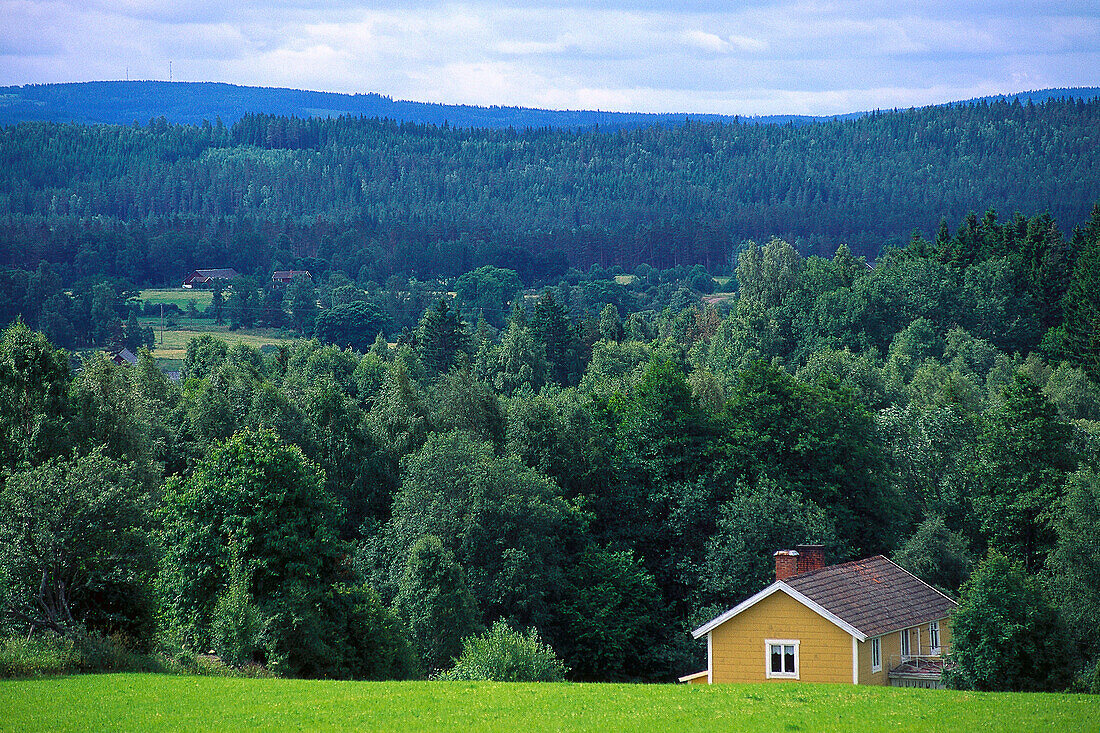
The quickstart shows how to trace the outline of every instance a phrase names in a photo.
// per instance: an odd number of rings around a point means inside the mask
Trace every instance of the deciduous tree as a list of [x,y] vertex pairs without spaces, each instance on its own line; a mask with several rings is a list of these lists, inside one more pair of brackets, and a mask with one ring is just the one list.
[[1077,659],[1067,638],[1061,618],[1045,597],[1038,579],[1027,574],[1021,565],[994,551],[983,561],[963,588],[958,608],[952,618],[952,645],[945,680],[951,687],[984,691],[1054,691],[1064,689],[1076,668]]

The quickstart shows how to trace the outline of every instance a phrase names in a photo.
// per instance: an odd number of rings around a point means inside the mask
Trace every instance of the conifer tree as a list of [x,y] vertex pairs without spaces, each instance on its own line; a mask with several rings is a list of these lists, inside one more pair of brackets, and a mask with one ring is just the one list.
[[546,290],[536,303],[531,319],[531,327],[533,335],[543,345],[550,370],[550,378],[560,384],[569,384],[571,335],[569,317],[565,306],[558,301],[551,290]]
[[1078,364],[1094,379],[1100,379],[1100,204],[1096,204],[1089,224],[1080,231],[1076,238],[1080,243],[1080,250],[1063,304],[1065,317],[1062,348],[1069,359]]
[[426,369],[434,375],[444,372],[450,367],[458,353],[466,349],[468,342],[465,326],[458,313],[451,309],[444,298],[440,298],[434,306],[424,312],[417,329],[416,336],[419,354]]

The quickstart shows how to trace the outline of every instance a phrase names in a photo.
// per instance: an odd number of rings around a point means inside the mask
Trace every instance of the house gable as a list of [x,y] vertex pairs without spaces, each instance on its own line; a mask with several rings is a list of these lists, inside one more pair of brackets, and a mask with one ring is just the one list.
[[692,632],[693,638],[698,639],[778,592],[784,594],[845,632],[860,641],[865,641],[867,637],[864,633],[803,594],[792,588],[783,581],[776,581],[771,585],[704,625],[698,628]]
[[941,651],[950,641],[950,616],[957,602],[881,555],[828,567],[815,562],[802,563],[802,549],[810,556],[816,546],[800,546],[798,551],[775,552],[777,581],[692,632],[695,639],[707,636],[707,682],[750,682],[776,679],[880,684],[893,683],[896,676],[904,672],[924,686],[939,684]]
[[[781,681],[793,680],[829,683],[851,683],[853,679],[853,654],[854,638],[846,631],[792,595],[777,590],[742,609],[740,613],[708,630],[709,681],[713,683]],[[796,647],[797,668],[790,674],[769,674],[770,646],[775,642]]]

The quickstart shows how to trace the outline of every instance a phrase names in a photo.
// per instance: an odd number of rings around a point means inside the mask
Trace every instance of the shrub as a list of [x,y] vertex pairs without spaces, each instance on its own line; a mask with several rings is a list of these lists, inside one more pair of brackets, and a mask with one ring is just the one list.
[[476,603],[466,583],[463,569],[456,561],[452,552],[444,547],[440,539],[433,535],[424,535],[412,545],[394,603],[395,612],[406,624],[410,641],[426,671],[434,672],[449,666],[461,650],[464,638],[479,630]]
[[48,632],[28,638],[24,636],[0,636],[0,679],[38,677],[52,675],[117,672],[140,672],[185,675],[240,677],[273,677],[271,671],[255,663],[233,668],[215,655],[198,655],[185,650],[164,648],[149,654],[134,651],[127,640],[118,635],[108,637],[83,634],[63,636]]
[[1100,695],[1100,662],[1093,662],[1082,669],[1075,677],[1069,689],[1073,692],[1086,693],[1096,695]]
[[364,584],[336,583],[322,605],[336,624],[336,636],[342,640],[339,645],[341,663],[332,673],[332,677],[374,680],[405,679],[412,676],[416,663],[401,621],[381,603],[376,592]]
[[1038,580],[1026,573],[1021,565],[992,551],[963,587],[960,602],[952,623],[953,646],[944,680],[949,687],[985,691],[1059,691],[1067,687],[1077,662],[1060,617],[1044,596]]
[[11,678],[34,677],[49,674],[58,674],[79,669],[80,655],[72,641],[52,635],[29,638],[18,636],[0,638],[0,678]]
[[238,547],[234,546],[231,550],[232,559],[227,586],[215,604],[211,626],[211,645],[220,659],[230,666],[241,667],[251,664],[260,664],[266,661],[264,632],[268,621],[252,601],[249,590],[252,573],[246,568]]
[[498,620],[489,631],[481,635],[466,638],[463,642],[463,649],[453,668],[439,675],[437,679],[454,681],[461,680],[485,680],[505,682],[555,682],[564,680],[567,670],[563,663],[549,646],[541,641],[535,628],[523,633],[513,630],[502,620]]
[[132,641],[118,635],[108,637],[78,633],[66,637],[50,632],[28,638],[20,636],[0,637],[0,678],[17,678],[76,673],[127,672],[165,672],[164,660],[158,656],[140,653],[131,649]]

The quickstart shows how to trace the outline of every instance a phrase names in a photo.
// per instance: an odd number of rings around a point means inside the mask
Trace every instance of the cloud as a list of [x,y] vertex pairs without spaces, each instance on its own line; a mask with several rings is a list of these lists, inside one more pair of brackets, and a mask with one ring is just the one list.
[[765,41],[750,37],[739,35],[731,35],[729,38],[731,44],[742,51],[758,53],[768,50],[769,44]]
[[689,0],[674,4],[658,0],[561,1],[491,0],[331,0],[191,0],[187,3],[156,3],[146,0],[0,0],[0,84],[124,78],[166,78],[170,61],[176,78],[349,92],[380,92],[397,98],[456,103],[742,114],[803,113],[830,114],[868,108],[917,105],[1029,88],[1097,85],[1100,66],[1100,5],[1068,1],[1035,3],[992,0],[980,4],[939,0],[918,4],[865,0],[857,4],[810,0],[751,0],[734,5],[716,0]]
[[714,34],[697,30],[685,31],[681,36],[686,44],[692,46],[716,53],[722,53],[731,49],[731,44]]

